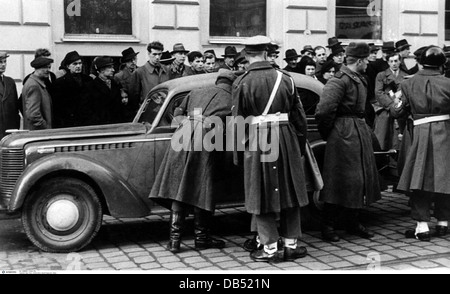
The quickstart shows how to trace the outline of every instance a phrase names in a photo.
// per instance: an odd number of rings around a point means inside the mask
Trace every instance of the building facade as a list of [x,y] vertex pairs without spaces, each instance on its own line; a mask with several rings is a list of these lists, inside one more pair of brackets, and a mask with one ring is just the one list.
[[131,46],[138,53],[138,64],[142,66],[147,61],[146,47],[149,42],[159,39],[165,46],[165,50],[171,51],[173,44],[180,42],[190,51],[214,49],[218,56],[222,55],[226,46],[233,45],[240,51],[242,40],[249,36],[260,34],[266,35],[279,44],[281,53],[278,62],[282,67],[285,49],[295,48],[298,52],[306,45],[327,45],[328,38],[336,36],[344,45],[356,40],[371,42],[381,45],[384,41],[395,41],[406,38],[412,46],[412,51],[422,46],[433,44],[441,46],[450,44],[450,0],[0,0],[0,34],[1,38],[0,49],[9,53],[7,74],[15,79],[20,91],[23,78],[33,70],[30,66],[36,48],[49,48],[55,61],[55,71],[67,52],[76,50],[90,62],[94,56],[105,55],[120,57],[123,50]]

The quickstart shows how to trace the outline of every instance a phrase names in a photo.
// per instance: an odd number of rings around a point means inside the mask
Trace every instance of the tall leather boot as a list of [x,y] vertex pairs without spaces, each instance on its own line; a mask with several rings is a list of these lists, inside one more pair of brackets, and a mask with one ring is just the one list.
[[340,236],[336,233],[335,228],[338,215],[339,214],[337,206],[332,204],[326,203],[325,203],[323,211],[322,223],[321,227],[322,237],[324,241],[336,242],[340,241]]
[[211,212],[197,208],[194,208],[194,222],[195,230],[194,228],[195,238],[195,249],[198,250],[212,248],[218,248],[220,249],[225,247],[225,241],[215,239],[210,236],[209,230],[209,226],[212,214]]
[[184,211],[180,212],[171,211],[170,220],[170,240],[167,246],[167,249],[173,253],[178,253],[180,250],[181,238],[185,220],[185,213]]

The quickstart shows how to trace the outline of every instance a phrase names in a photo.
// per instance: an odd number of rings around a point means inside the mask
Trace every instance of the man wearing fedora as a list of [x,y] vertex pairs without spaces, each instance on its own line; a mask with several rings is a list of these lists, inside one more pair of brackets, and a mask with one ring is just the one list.
[[290,72],[294,72],[299,73],[299,70],[297,66],[298,64],[298,58],[302,56],[298,54],[297,53],[295,49],[287,49],[285,53],[285,57],[284,59],[287,64],[287,65],[283,70]]
[[82,58],[77,51],[72,51],[67,53],[64,59],[64,66],[67,73],[56,80],[54,88],[53,106],[54,114],[54,128],[62,128],[83,126],[87,125],[88,116],[86,114],[89,110],[87,106],[88,92],[88,84],[92,82],[92,78],[82,72],[83,68]]
[[161,64],[160,61],[164,50],[164,46],[160,41],[155,41],[148,44],[147,48],[148,60],[145,65],[138,68],[133,74],[131,81],[131,88],[133,91],[132,95],[135,95],[139,102],[142,103],[145,99],[152,88],[170,79],[169,67]]
[[16,85],[12,78],[4,75],[7,67],[7,58],[10,56],[5,52],[0,51],[0,139],[7,135],[5,130],[14,129],[20,129],[20,123],[18,95]]
[[35,130],[52,129],[52,100],[45,84],[45,80],[48,79],[53,59],[45,57],[38,57],[33,60],[30,65],[36,70],[34,72],[29,78],[23,87],[22,91],[23,103],[23,128],[26,130]]
[[137,56],[140,52],[135,52],[133,48],[129,47],[129,48],[122,51],[122,57],[119,62],[125,66],[121,69],[118,73],[114,75],[114,80],[121,86],[123,106],[124,110],[124,121],[132,121],[139,108],[139,102],[134,95],[134,97],[129,95],[130,91],[130,86],[131,78],[133,73],[137,68]]
[[314,48],[310,45],[305,45],[301,51],[301,53],[302,57],[307,56],[313,59],[314,59],[315,55],[315,53]]
[[170,79],[174,79],[177,78],[182,77],[184,73],[186,68],[185,63],[187,56],[187,55],[190,51],[185,49],[184,45],[181,43],[178,43],[174,44],[173,49],[170,53],[175,58],[170,67]]
[[111,124],[123,122],[124,106],[122,103],[121,88],[120,84],[114,80],[114,64],[113,59],[107,56],[100,56],[95,61],[94,68],[97,72],[97,76],[89,87],[89,102],[91,114],[90,117],[90,125],[96,125]]
[[238,53],[235,46],[227,46],[224,51],[224,55],[222,55],[224,58],[224,62],[221,66],[220,68],[222,68],[230,70],[237,70],[233,67],[234,63],[234,60]]
[[375,236],[360,223],[358,215],[360,210],[381,198],[377,168],[374,155],[371,131],[365,120],[365,113],[367,94],[367,83],[363,75],[367,66],[370,49],[367,43],[356,43],[352,42],[346,47],[347,65],[342,66],[340,71],[325,86],[315,114],[320,134],[327,143],[325,153],[323,170],[324,188],[319,199],[324,202],[322,236],[325,241],[337,242],[341,239],[335,230],[339,215],[344,211],[346,218],[346,230],[350,234],[369,239]]
[[409,74],[414,74],[412,73],[411,73],[405,63],[405,60],[409,57],[410,53],[410,49],[411,45],[409,44],[408,43],[406,39],[401,39],[403,40],[400,40],[395,43],[396,51],[399,53],[402,60],[400,67],[401,70]]

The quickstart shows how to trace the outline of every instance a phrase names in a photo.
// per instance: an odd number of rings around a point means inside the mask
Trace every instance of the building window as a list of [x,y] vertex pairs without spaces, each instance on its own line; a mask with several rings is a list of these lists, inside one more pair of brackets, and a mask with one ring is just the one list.
[[448,0],[446,0],[445,3],[445,39],[446,41],[450,41],[450,1]]
[[266,35],[266,0],[210,0],[210,35],[220,37],[249,37],[257,35]]
[[132,17],[131,0],[91,0],[87,1],[77,0],[64,0],[65,14],[64,18],[65,24],[65,34],[93,34],[126,35],[132,35]]
[[339,39],[357,39],[382,40],[382,0],[336,0],[336,37]]

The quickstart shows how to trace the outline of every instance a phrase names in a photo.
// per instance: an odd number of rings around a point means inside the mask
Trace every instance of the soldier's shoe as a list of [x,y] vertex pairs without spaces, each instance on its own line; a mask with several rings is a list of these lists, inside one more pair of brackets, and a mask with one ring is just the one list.
[[339,236],[334,229],[334,228],[328,226],[324,226],[321,231],[322,233],[322,238],[324,241],[331,242],[338,242],[340,241],[340,237]]
[[293,261],[297,259],[302,258],[307,256],[307,250],[305,247],[301,246],[297,246],[297,248],[293,249],[292,248],[284,247],[284,251],[283,260],[286,261]]
[[425,241],[427,242],[431,240],[430,233],[428,232],[420,233],[416,234],[415,231],[416,230],[407,230],[405,233],[405,237],[408,238],[413,239],[417,239],[421,241]]
[[370,239],[374,237],[374,234],[361,224],[358,224],[357,226],[350,228],[347,229],[347,232],[352,235],[358,236],[365,239]]
[[208,236],[206,239],[195,239],[195,249],[198,250],[210,249],[211,248],[221,249],[225,247],[225,243],[223,240],[219,240]]
[[253,261],[258,262],[278,263],[279,262],[281,261],[277,251],[276,252],[272,254],[269,254],[263,250],[265,249],[263,248],[256,250],[251,253],[250,252],[250,257]]
[[252,252],[259,249],[263,248],[263,245],[261,244],[260,243],[258,247],[257,237],[256,235],[251,239],[249,239],[245,241],[243,245],[243,249],[249,252]]
[[435,232],[433,234],[434,237],[442,237],[446,235],[447,235],[448,231],[448,226],[443,226],[437,225],[435,228]]

